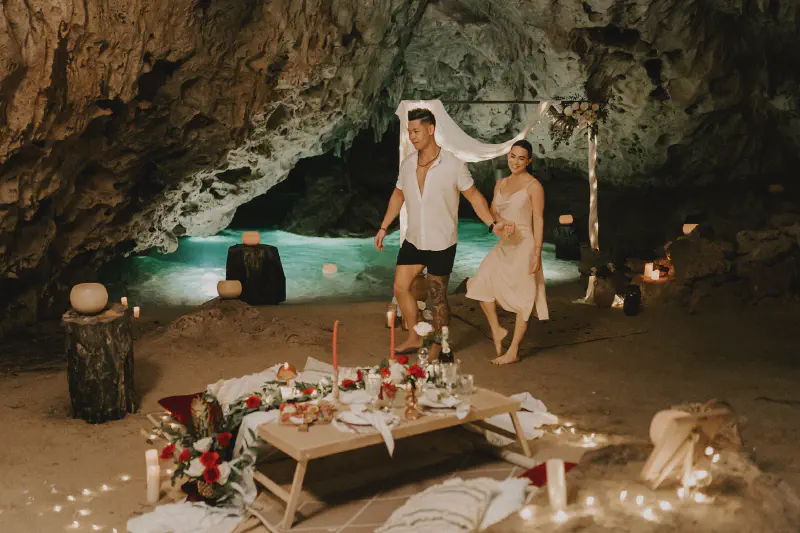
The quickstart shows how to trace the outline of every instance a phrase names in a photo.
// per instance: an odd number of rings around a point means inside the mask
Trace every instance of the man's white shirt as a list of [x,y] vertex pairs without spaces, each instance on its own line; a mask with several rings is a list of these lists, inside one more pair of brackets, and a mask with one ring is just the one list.
[[423,194],[420,194],[416,173],[418,162],[418,152],[413,153],[401,163],[396,187],[403,191],[408,217],[408,226],[404,237],[419,250],[441,251],[457,243],[458,208],[461,193],[473,186],[474,182],[466,164],[450,152],[442,149],[438,157],[430,166],[424,182]]

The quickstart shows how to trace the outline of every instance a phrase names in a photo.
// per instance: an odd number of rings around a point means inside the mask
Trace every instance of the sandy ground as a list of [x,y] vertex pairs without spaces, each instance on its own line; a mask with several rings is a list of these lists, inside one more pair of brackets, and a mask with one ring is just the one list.
[[[158,398],[201,391],[207,383],[260,371],[274,363],[288,361],[300,367],[308,356],[328,360],[332,321],[340,319],[340,351],[343,365],[376,363],[388,354],[388,331],[383,326],[385,302],[314,305],[288,305],[250,310],[244,306],[210,306],[167,327],[184,309],[149,309],[135,325],[136,384],[142,399],[140,411],[123,420],[96,426],[71,418],[63,350],[57,324],[45,324],[16,341],[0,345],[0,424],[5,436],[0,457],[0,521],[3,532],[124,531],[128,516],[149,510],[145,503],[143,450],[150,448],[140,430],[149,426],[144,414],[159,411]],[[617,321],[635,321],[648,332],[639,335],[546,349],[527,355],[520,364],[499,368],[487,363],[493,352],[492,344],[478,330],[456,319],[452,324],[454,348],[466,372],[476,375],[476,384],[506,393],[527,391],[545,402],[552,412],[575,421],[580,427],[646,438],[651,415],[672,404],[716,398],[729,401],[742,417],[744,442],[763,471],[778,473],[794,488],[800,491],[800,407],[798,351],[800,303],[703,310],[693,316],[680,309],[651,309],[637,317],[626,317],[618,310],[601,310],[597,313],[614,313]],[[580,287],[571,285],[549,290],[550,299],[570,299],[580,294]]]

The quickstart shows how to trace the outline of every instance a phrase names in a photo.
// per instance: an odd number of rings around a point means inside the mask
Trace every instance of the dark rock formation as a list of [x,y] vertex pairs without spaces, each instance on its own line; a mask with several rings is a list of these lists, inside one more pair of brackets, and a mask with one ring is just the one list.
[[[394,120],[394,107],[401,98],[507,99],[568,97],[576,93],[609,103],[609,120],[600,128],[600,182],[619,187],[722,187],[746,181],[763,188],[797,169],[800,132],[798,113],[798,0],[735,3],[727,2],[559,3],[523,0],[357,1],[176,1],[158,4],[6,0],[0,13],[0,202],[0,331],[65,308],[64,293],[73,280],[90,281],[98,261],[152,247],[174,251],[178,236],[211,234],[229,224],[237,207],[282,181],[300,159],[343,151],[368,124],[380,135]],[[468,132],[489,141],[507,138],[536,112],[521,106],[489,105],[452,107],[454,116]],[[539,173],[554,177],[585,176],[585,139],[554,148],[542,123],[532,133]],[[340,209],[320,217],[299,213],[296,231],[317,232],[348,219]],[[334,171],[308,189],[319,196],[342,191],[343,173]],[[346,186],[345,211],[371,202],[371,197]],[[367,231],[376,213],[367,207],[358,225],[345,232]],[[609,211],[600,197],[601,247]]]

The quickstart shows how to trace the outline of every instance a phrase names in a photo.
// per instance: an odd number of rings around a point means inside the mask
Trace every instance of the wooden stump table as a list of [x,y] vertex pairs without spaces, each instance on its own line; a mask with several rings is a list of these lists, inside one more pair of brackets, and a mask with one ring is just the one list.
[[226,280],[239,280],[242,285],[242,291],[240,299],[252,305],[261,305],[265,304],[276,305],[286,300],[286,281],[279,253],[276,247],[264,244],[254,245],[237,244],[228,249],[226,268]]
[[67,371],[73,418],[80,418],[94,424],[124,418],[126,414],[134,412],[137,406],[134,384],[134,365],[133,342],[127,310],[120,304],[112,304],[109,308],[97,315],[83,315],[71,309],[63,315],[62,322],[66,335]]

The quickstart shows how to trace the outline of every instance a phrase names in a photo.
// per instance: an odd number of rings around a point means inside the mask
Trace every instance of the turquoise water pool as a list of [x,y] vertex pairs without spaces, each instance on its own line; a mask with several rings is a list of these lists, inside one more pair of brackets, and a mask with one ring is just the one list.
[[[372,238],[331,238],[307,237],[276,230],[261,230],[261,242],[278,247],[287,281],[287,301],[296,302],[335,299],[390,299],[392,291],[392,279],[399,242],[399,231],[386,237],[384,251],[375,250]],[[115,293],[126,293],[131,301],[143,305],[195,305],[217,297],[217,281],[225,279],[225,269],[228,247],[241,242],[241,231],[225,230],[214,236],[181,238],[178,250],[170,254],[151,253],[146,256],[131,257],[115,266],[114,280],[109,287]],[[481,261],[496,242],[496,236],[487,233],[484,224],[463,219],[459,224],[459,241],[453,274],[451,278],[451,289],[476,271]],[[546,243],[543,250],[544,275],[549,285],[569,281],[578,278],[578,269],[574,262],[555,259],[554,246]],[[329,277],[322,273],[322,266],[328,262],[338,265],[338,274]]]

